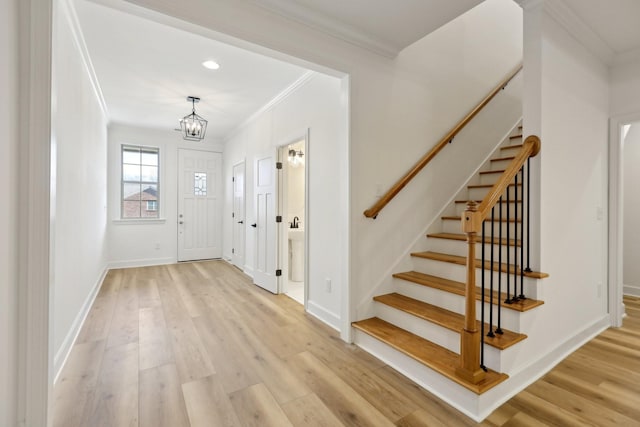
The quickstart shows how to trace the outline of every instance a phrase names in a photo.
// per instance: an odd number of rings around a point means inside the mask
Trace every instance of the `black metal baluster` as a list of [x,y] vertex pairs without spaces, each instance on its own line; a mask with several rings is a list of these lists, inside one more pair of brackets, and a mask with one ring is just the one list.
[[[495,205],[493,205],[491,213],[491,235],[490,242],[491,240],[490,254],[490,282],[489,323],[489,331],[486,335],[490,337],[495,337],[493,330],[493,303],[494,281],[493,267],[494,261],[494,238],[495,234],[494,230],[495,214]],[[483,299],[482,304],[484,307],[485,302]]]
[[[526,167],[527,171],[527,187],[526,191],[527,195],[527,200],[526,204],[527,210],[527,216],[526,220],[527,224],[527,266],[525,270],[527,272],[531,272],[530,263],[530,240],[531,242],[530,235],[530,158],[528,158]],[[523,221],[524,219],[524,196],[522,201],[523,207]]]
[[[507,186],[506,193],[506,210],[507,208],[506,217],[506,222],[500,224],[502,228],[506,223],[506,298],[504,302],[507,304],[512,304],[512,300],[510,296],[510,231],[510,227],[509,222],[511,213],[510,198],[510,193],[509,186]],[[514,297],[516,292],[514,291]]]
[[481,252],[481,266],[482,264],[481,272],[482,276],[481,277],[481,343],[480,366],[484,371],[488,371],[484,363],[484,359],[485,327],[485,302],[484,304],[485,296],[485,234],[485,221],[483,221],[482,224],[481,243],[482,247]]
[[[520,226],[520,293],[518,297],[521,301],[522,300],[526,299],[524,292],[524,236],[524,227],[522,222],[524,219],[524,212],[522,212],[522,218]],[[519,172],[522,173],[522,194],[521,198],[523,199],[522,203],[524,203],[525,180],[524,169],[524,165]],[[516,234],[517,232],[517,211],[516,209]]]
[[[517,223],[518,215],[518,199],[520,195],[518,185],[518,178],[519,170],[514,177],[515,188],[514,195],[514,216],[513,220],[514,228],[514,246],[513,244],[514,252],[514,260],[513,275],[514,285],[512,301],[514,303],[518,301],[518,275],[522,273],[522,265],[518,263],[518,221]],[[521,240],[519,244],[522,244]]]
[[[498,312],[497,327],[494,332],[498,334],[503,334],[501,327],[501,288],[502,276],[501,272],[502,264],[502,227],[503,213],[502,215],[503,207],[503,197],[500,197],[499,202],[499,236],[498,240],[499,244],[498,249],[498,266],[497,270],[498,274]],[[493,264],[492,269],[493,271]]]

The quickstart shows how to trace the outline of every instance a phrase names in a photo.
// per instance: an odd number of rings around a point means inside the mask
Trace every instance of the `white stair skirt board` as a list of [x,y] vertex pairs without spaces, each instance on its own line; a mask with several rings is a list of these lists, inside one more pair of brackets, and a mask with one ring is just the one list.
[[480,422],[512,397],[543,376],[566,357],[610,326],[610,320],[608,314],[587,327],[541,357],[527,365],[517,372],[508,374],[509,378],[481,395],[477,395],[417,361],[363,332],[356,330],[355,339],[355,344],[372,354],[421,386],[475,421]]
[[[441,326],[426,320],[421,319],[410,314],[378,302],[376,302],[376,316],[388,322],[458,354],[460,354],[460,333]],[[497,372],[503,372],[507,373],[514,368],[515,359],[514,355],[526,344],[526,339],[504,350],[501,350],[488,345],[485,346],[485,366]]]

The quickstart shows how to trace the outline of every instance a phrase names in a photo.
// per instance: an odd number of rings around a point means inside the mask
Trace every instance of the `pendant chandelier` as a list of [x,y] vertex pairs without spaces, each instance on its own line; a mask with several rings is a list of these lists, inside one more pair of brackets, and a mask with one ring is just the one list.
[[192,113],[186,116],[180,120],[180,124],[182,135],[185,140],[199,141],[203,139],[205,135],[208,121],[195,113],[195,103],[199,102],[201,98],[190,96],[186,99],[192,103]]

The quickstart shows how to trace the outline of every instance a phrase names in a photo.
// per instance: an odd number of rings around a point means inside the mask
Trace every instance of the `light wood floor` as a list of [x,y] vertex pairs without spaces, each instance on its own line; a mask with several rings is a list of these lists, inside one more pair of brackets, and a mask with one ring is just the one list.
[[[271,426],[468,426],[477,424],[363,351],[340,340],[337,333],[303,312],[302,306],[283,295],[275,296],[254,286],[238,270],[224,262],[216,261],[110,271],[105,281],[54,390],[53,421],[54,427]],[[625,298],[628,316],[622,329],[606,331],[560,364],[557,368],[495,411],[482,425],[489,426],[591,425],[600,426],[640,426],[640,298]]]

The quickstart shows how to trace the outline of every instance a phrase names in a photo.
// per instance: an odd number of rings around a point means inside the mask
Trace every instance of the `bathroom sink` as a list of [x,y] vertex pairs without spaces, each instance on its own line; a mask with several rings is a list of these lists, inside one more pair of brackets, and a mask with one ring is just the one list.
[[302,229],[291,229],[291,227],[288,231],[288,238],[291,240],[304,240],[304,230]]

